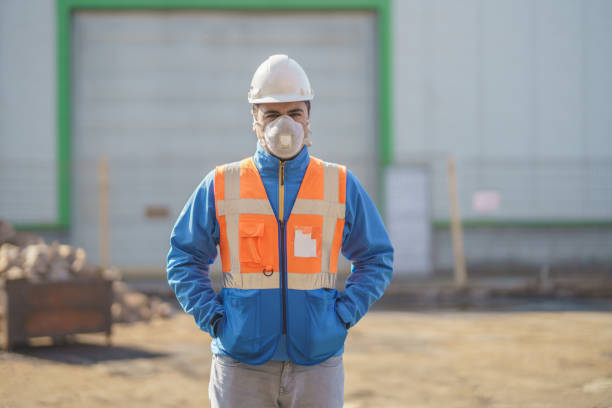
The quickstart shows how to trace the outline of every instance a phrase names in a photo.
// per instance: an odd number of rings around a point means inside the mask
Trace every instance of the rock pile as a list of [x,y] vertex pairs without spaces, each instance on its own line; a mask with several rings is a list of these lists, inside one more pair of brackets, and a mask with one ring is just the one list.
[[[56,281],[90,278],[113,280],[114,301],[111,309],[114,322],[124,322],[129,323],[157,318],[167,318],[176,313],[176,308],[170,304],[156,297],[149,297],[142,293],[131,290],[121,279],[120,272],[114,268],[103,269],[99,266],[88,262],[85,250],[56,242],[48,244],[39,236],[27,232],[15,231],[11,224],[0,219],[0,287],[8,279],[27,279],[33,282]],[[0,307],[0,319],[4,313]]]
[[154,318],[168,318],[176,314],[177,310],[174,306],[158,297],[154,296],[148,296],[142,293],[131,290],[124,282],[116,281],[113,284],[114,301],[111,310],[114,322],[131,323],[144,320],[148,321]]

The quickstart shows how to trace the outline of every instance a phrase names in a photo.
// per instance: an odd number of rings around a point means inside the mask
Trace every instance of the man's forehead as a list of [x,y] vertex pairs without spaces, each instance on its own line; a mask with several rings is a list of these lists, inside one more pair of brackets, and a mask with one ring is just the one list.
[[277,112],[281,112],[295,110],[300,110],[304,111],[305,103],[301,101],[297,102],[273,103],[260,104],[259,107],[264,113],[272,111]]

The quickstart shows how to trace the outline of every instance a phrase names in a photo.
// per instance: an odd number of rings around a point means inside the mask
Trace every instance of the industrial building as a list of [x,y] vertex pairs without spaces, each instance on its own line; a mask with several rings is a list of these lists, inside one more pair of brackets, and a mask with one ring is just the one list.
[[[301,62],[316,92],[311,111],[312,155],[345,165],[354,172],[382,211],[396,250],[396,270],[399,275],[420,275],[452,269],[453,257],[449,228],[448,156],[455,159],[467,267],[612,267],[612,25],[612,2],[605,0],[320,0],[267,1],[251,0],[0,0],[0,216],[23,230],[32,230],[85,249],[93,261],[101,261],[101,224],[107,220],[109,262],[131,275],[163,275],[171,226],[191,193],[213,166],[251,155],[256,145],[247,93],[253,71],[269,54],[286,53]],[[101,196],[101,165],[107,163],[108,192]],[[106,204],[109,217],[100,217]]]

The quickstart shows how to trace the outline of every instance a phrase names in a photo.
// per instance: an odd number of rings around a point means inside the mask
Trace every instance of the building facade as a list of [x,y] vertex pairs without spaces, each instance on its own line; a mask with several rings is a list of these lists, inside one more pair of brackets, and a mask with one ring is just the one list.
[[253,69],[270,54],[286,53],[299,60],[309,75],[315,91],[312,114],[312,155],[345,164],[355,173],[382,210],[397,251],[396,270],[402,274],[421,274],[452,268],[446,159],[450,154],[455,159],[468,267],[612,265],[612,104],[608,101],[612,90],[612,3],[604,0],[516,0],[297,1],[273,8],[260,1],[169,1],[33,0],[27,2],[0,0],[0,204],[0,216],[18,225],[85,248],[93,261],[99,260],[100,236],[99,162],[104,156],[108,163],[108,194],[110,261],[130,274],[161,274],[172,224],[192,190],[213,166],[250,155],[256,146],[246,94]]

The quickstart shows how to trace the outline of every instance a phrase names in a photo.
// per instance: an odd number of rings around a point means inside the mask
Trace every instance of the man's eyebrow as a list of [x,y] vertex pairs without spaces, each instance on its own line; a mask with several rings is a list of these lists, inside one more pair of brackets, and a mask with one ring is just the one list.
[[279,113],[279,112],[275,110],[266,110],[265,112],[264,110],[264,115],[266,115],[270,113],[280,114]]
[[291,110],[287,113],[299,113],[297,112],[303,113],[303,109],[301,108],[296,108]]

